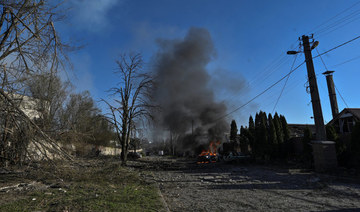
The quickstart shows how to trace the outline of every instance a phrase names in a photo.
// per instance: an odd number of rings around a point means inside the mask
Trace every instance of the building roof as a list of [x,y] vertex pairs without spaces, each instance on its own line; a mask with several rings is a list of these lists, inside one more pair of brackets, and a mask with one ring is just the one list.
[[288,126],[290,133],[290,137],[302,137],[305,129],[308,128],[309,128],[313,135],[316,132],[316,128],[314,124],[288,124]]
[[360,108],[350,108],[347,110],[360,120]]
[[341,112],[334,117],[327,125],[332,124],[333,124],[334,121],[337,120],[347,114],[351,114],[352,116],[356,117],[357,120],[360,120],[360,108],[344,108]]

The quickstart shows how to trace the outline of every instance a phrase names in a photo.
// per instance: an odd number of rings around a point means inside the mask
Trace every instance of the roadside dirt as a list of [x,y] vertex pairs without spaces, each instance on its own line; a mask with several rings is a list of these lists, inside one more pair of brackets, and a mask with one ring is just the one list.
[[220,163],[197,165],[194,160],[184,159],[174,159],[163,157],[146,157],[136,161],[130,162],[130,166],[140,172],[142,177],[148,181],[157,183],[166,203],[170,211],[360,211],[360,185],[355,183],[349,183],[341,182],[335,177],[308,172],[297,169],[291,169],[276,167],[261,166],[250,164],[228,164]]

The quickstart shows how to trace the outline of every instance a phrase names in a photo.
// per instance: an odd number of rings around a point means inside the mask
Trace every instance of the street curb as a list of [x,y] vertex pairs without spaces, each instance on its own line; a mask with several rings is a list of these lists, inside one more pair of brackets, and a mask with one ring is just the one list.
[[[170,210],[167,203],[166,202],[163,195],[162,194],[158,183],[154,182],[156,186],[158,191],[158,196],[159,194],[162,203],[164,207],[164,211],[169,212],[170,212]],[[155,180],[153,172],[151,172],[151,174]]]
[[160,195],[161,201],[162,203],[166,212],[170,212],[170,210],[167,203],[166,202],[162,194],[158,185],[157,184],[158,192],[159,197]]

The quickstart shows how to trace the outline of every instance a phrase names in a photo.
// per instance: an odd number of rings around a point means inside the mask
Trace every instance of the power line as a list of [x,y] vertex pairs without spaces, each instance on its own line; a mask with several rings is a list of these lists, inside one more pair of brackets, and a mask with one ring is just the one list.
[[[358,20],[360,17],[355,17],[357,18],[354,18],[351,20],[347,22],[344,22],[347,20],[345,20],[337,25],[333,27],[337,27],[336,28],[330,31],[317,34],[317,38],[318,37],[324,36],[333,32],[353,22]],[[349,17],[348,21],[350,19]],[[358,14],[360,14],[359,12]],[[340,25],[341,24],[343,25]]]
[[317,55],[318,56],[316,56],[312,58],[314,59],[330,52],[349,43],[354,41],[360,38],[360,36],[358,36],[354,38],[341,44],[326,51],[322,53]]
[[348,108],[349,108],[348,104],[346,102],[338,89],[335,85],[334,85],[335,88],[342,100],[346,106]]
[[356,5],[360,3],[360,1],[359,1],[355,3],[349,7],[344,10],[340,12],[334,16],[328,19],[324,22],[318,25],[312,29],[307,33],[305,34],[308,34],[313,31],[313,30],[318,29],[322,26],[326,24],[337,17],[349,10],[356,6]]
[[[296,67],[296,68],[292,70],[287,74],[273,84],[257,95],[248,101],[244,104],[236,108],[230,112],[214,120],[213,122],[215,122],[222,119],[235,112],[244,107],[262,95],[279,83],[290,75],[296,70],[302,66],[306,61],[304,61]],[[314,59],[330,52],[351,42],[356,40],[360,38],[360,36],[358,36],[354,38],[341,44],[326,51],[312,58]]]
[[347,63],[353,61],[357,59],[360,59],[360,56],[355,56],[357,57],[352,58],[337,64],[332,66],[333,67],[337,67]]
[[[277,58],[273,60],[264,68],[262,72],[258,74],[250,80],[247,87],[250,87],[250,84],[254,84],[252,83],[259,80],[265,81],[264,80],[268,79],[273,72],[274,72],[288,61],[289,57],[288,57],[282,53],[277,57]],[[295,41],[288,47],[289,49],[293,48],[294,45],[299,41]]]
[[[251,88],[254,83],[260,81],[265,81],[271,77],[271,75],[284,65],[291,59],[282,53],[280,55],[273,60],[267,65],[263,68],[261,72],[247,82],[243,89],[246,89]],[[234,94],[225,94],[225,98],[223,95],[221,99],[228,99],[227,104],[229,107],[229,109],[238,107],[236,106],[237,104],[235,98],[238,95]],[[294,45],[298,43],[298,41],[294,41],[288,48],[289,49],[293,48]]]
[[[280,93],[279,97],[278,97],[276,102],[272,111],[272,113],[274,112],[277,105],[279,101],[286,86],[289,78],[290,76],[290,74],[289,74],[287,78],[286,79],[285,83]],[[290,69],[290,73],[291,72],[291,71],[293,68],[295,64],[298,54],[296,54],[294,60]]]
[[[330,24],[322,29],[317,30],[316,32],[318,35],[321,34],[327,34],[340,28],[358,19],[360,17],[355,17],[358,16],[360,14],[360,10],[355,10],[355,11],[344,17],[338,20],[331,24]],[[327,32],[329,30],[333,28],[335,28],[334,30]],[[345,24],[343,23],[346,22]],[[351,21],[348,21],[349,20]]]
[[264,72],[257,75],[254,79],[249,82],[251,85],[254,81],[261,80],[265,80],[280,67],[284,64],[286,63],[289,58],[284,55],[278,61],[274,61],[273,63],[268,65],[264,70]]
[[[284,57],[275,63],[275,60],[272,64],[272,65],[265,68],[263,72],[259,73],[257,77],[253,78],[253,80],[249,81],[245,87],[243,88],[246,89],[251,88],[253,83],[261,81],[265,81],[270,78],[272,74],[278,70],[281,66],[285,65],[289,58],[289,57],[286,58]],[[233,104],[231,104],[230,108],[234,108],[237,107],[235,101],[233,97],[231,100],[230,98],[230,102],[233,102]],[[231,96],[234,97],[237,95],[235,94]],[[284,60],[285,59],[287,60]]]
[[306,61],[304,61],[294,69],[277,81],[260,93],[248,101],[244,104],[240,106],[228,113],[214,120],[213,122],[215,122],[222,119],[235,112],[244,107],[262,95],[279,83],[287,77],[296,70],[302,66],[305,62]]
[[321,60],[323,65],[324,65],[326,72],[328,70],[325,63],[320,54],[317,48],[316,49],[316,50]]
[[[342,100],[346,106],[348,108],[349,108],[346,102],[342,96],[340,92],[336,86],[334,85],[335,88]],[[325,68],[325,70],[328,70],[324,61],[319,53],[317,49],[316,50],[317,52],[319,57],[320,57],[321,60]]]

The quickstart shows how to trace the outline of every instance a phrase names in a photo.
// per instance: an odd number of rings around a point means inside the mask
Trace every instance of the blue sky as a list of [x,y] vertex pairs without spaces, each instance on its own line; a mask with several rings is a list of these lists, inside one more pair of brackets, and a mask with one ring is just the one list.
[[[157,51],[156,39],[182,39],[190,27],[204,27],[210,32],[218,55],[207,67],[210,75],[231,76],[230,79],[238,79],[246,82],[246,87],[238,92],[226,92],[226,82],[222,87],[214,82],[214,88],[218,100],[226,102],[230,111],[240,106],[275,82],[290,71],[294,56],[287,56],[285,51],[298,49],[298,37],[304,34],[315,33],[314,38],[320,42],[317,49],[320,53],[360,35],[360,2],[352,0],[341,1],[333,0],[309,1],[311,0],[297,1],[275,0],[270,1],[250,0],[105,0],[71,0],[64,5],[69,8],[66,21],[56,24],[62,38],[77,45],[85,45],[82,49],[70,54],[74,69],[68,75],[78,91],[89,90],[96,100],[107,97],[106,91],[116,84],[117,80],[113,72],[116,68],[115,60],[121,52],[141,52],[148,63]],[[341,65],[336,65],[360,55],[359,49],[360,39],[322,56],[328,70],[335,70],[334,77],[335,84],[348,106],[352,108],[360,107],[359,82],[360,72],[360,58]],[[291,75],[275,111],[286,116],[289,123],[313,123],[310,96],[306,91],[305,84],[307,80],[306,67],[302,66]],[[247,125],[248,117],[261,110],[271,113],[284,83],[283,81],[247,106],[230,115],[229,119],[235,119],[239,125]],[[325,78],[321,73],[326,70],[319,58],[314,60],[323,112],[325,123],[332,119]],[[346,106],[343,100],[337,95],[340,111]],[[304,61],[304,54],[298,54],[296,65]],[[333,16],[345,10],[347,10],[336,17]],[[318,54],[313,49],[313,57]]]

